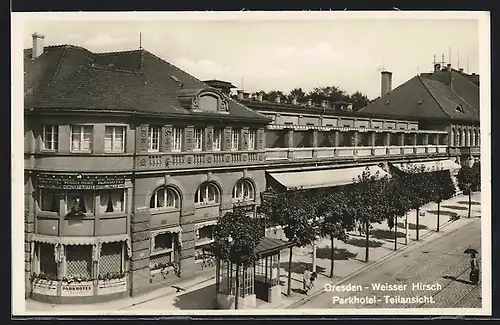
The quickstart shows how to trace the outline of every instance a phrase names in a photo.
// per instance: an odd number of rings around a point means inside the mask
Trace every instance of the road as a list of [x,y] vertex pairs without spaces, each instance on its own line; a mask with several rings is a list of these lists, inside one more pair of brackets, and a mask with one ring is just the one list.
[[[364,308],[481,308],[481,286],[469,283],[469,255],[462,253],[470,246],[479,251],[481,246],[480,229],[480,218],[466,226],[383,263],[343,283],[344,287],[336,287],[315,297],[298,307],[299,309]],[[393,285],[396,290],[392,291],[382,291],[381,285]],[[412,288],[418,284],[428,284],[433,286],[425,288]],[[408,298],[416,299],[418,296],[420,300],[408,301]],[[359,291],[351,291],[354,287]]]

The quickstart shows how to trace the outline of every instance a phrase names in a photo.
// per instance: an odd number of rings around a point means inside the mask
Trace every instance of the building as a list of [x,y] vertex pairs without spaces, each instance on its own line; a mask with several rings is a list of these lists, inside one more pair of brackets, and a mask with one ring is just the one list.
[[[298,185],[294,181],[302,179],[301,187],[308,188],[340,185],[348,175],[355,177],[363,167],[382,168],[390,162],[447,160],[450,156],[448,141],[449,131],[445,128],[422,127],[417,117],[375,113],[369,111],[351,112],[345,102],[346,109],[330,109],[326,104],[265,102],[242,95],[235,100],[228,95],[232,85],[226,82],[212,81],[203,82],[143,49],[123,52],[95,53],[74,45],[44,46],[44,36],[34,33],[32,48],[24,50],[25,84],[24,130],[25,174],[25,269],[26,297],[57,303],[95,302],[139,294],[193,275],[212,265],[202,248],[211,242],[213,229],[219,215],[233,209],[236,204],[255,216],[261,193],[273,181],[287,188]],[[297,177],[298,172],[314,173],[314,177]]]

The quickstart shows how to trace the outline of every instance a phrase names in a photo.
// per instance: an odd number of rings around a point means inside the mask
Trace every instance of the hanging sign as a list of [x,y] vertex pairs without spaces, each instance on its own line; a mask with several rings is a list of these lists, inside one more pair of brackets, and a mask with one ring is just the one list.
[[94,190],[117,189],[125,187],[125,181],[124,177],[84,176],[82,174],[74,175],[55,175],[39,174],[37,177],[38,187],[43,188],[63,190]]

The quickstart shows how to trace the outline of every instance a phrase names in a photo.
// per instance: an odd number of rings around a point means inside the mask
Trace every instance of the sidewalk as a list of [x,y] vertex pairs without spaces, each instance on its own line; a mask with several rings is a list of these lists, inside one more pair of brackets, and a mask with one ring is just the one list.
[[[316,266],[319,275],[314,289],[306,296],[302,291],[302,275],[305,269],[312,270],[312,247],[293,248],[292,273],[292,295],[287,298],[288,250],[283,251],[281,255],[280,271],[283,296],[279,304],[273,304],[258,300],[256,308],[267,309],[288,308],[321,292],[325,284],[342,282],[381,263],[402,251],[416,247],[460,228],[479,217],[481,209],[479,204],[472,204],[471,219],[467,218],[468,197],[462,195],[441,203],[440,232],[435,232],[437,219],[436,212],[437,204],[429,204],[419,210],[426,214],[420,217],[420,241],[416,242],[415,211],[411,211],[408,215],[408,245],[404,245],[405,239],[404,218],[398,219],[398,250],[394,252],[394,229],[390,233],[386,223],[374,224],[370,234],[369,264],[364,262],[365,252],[365,239],[352,232],[347,243],[335,240],[335,248],[334,277],[329,279],[330,269],[330,240],[325,237],[317,242]],[[75,314],[75,312],[89,314],[124,311],[132,312],[180,310],[199,310],[214,309],[215,283],[214,275],[216,271],[212,268],[189,280],[179,281],[176,285],[186,290],[178,293],[170,286],[159,289],[137,297],[131,297],[104,303],[84,305],[53,305],[30,300],[26,301],[26,312]],[[449,222],[449,217],[454,214],[458,214],[462,217],[454,222]],[[472,195],[472,201],[480,203],[480,192]]]

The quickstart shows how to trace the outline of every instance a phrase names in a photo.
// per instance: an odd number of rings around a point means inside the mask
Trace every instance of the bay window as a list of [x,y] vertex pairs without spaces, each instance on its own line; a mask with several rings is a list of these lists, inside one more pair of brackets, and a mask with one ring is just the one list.
[[117,212],[125,212],[125,191],[122,189],[114,189],[112,190],[105,190],[99,192],[100,202],[99,210],[100,214],[110,213]]
[[92,245],[65,245],[66,253],[66,269],[65,276],[69,279],[75,279],[88,280],[92,279],[93,274],[92,273],[92,249],[93,249]]
[[58,266],[54,256],[54,244],[42,243],[36,243],[35,252],[38,263],[38,272],[41,276],[41,278],[45,278],[47,280],[56,280],[58,273]]
[[124,242],[113,242],[109,243],[102,243],[100,255],[99,260],[99,277],[104,278],[108,276],[112,276],[121,275],[125,273],[124,260]]
[[44,188],[40,190],[40,196],[39,207],[40,211],[49,212],[59,212],[60,206],[60,198],[61,194],[57,191],[56,190]]
[[157,152],[160,150],[159,149],[160,127],[150,126],[148,130],[148,151],[151,152]]
[[71,150],[74,151],[87,152],[92,150],[92,136],[93,126],[89,125],[72,125],[71,128]]
[[106,126],[105,129],[104,146],[105,152],[117,152],[119,153],[124,152],[125,136],[125,126]]
[[74,210],[78,210],[86,214],[92,214],[95,212],[94,205],[94,191],[80,191],[82,192],[68,193],[66,195],[66,214]]
[[43,128],[42,140],[43,144],[43,149],[46,150],[52,150],[57,151],[58,149],[58,125],[44,125]]

